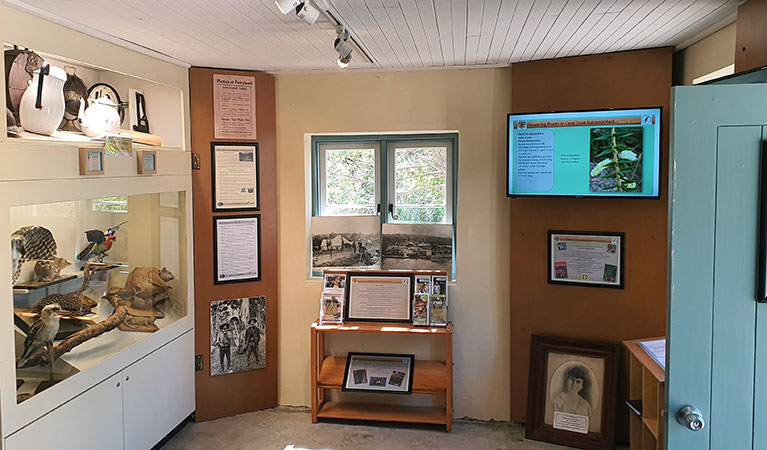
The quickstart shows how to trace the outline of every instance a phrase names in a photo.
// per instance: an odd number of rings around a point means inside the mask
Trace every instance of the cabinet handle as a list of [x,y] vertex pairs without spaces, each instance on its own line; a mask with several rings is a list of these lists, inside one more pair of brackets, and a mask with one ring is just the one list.
[[126,382],[129,381],[130,377],[129,379],[129,376],[126,375],[125,380]]
[[763,140],[762,145],[760,168],[760,189],[759,206],[758,229],[758,241],[757,272],[756,276],[757,280],[757,287],[756,300],[761,303],[767,301],[767,180],[764,178],[767,177],[767,140]]
[[118,382],[116,383],[116,387],[120,387],[120,384],[122,383]]

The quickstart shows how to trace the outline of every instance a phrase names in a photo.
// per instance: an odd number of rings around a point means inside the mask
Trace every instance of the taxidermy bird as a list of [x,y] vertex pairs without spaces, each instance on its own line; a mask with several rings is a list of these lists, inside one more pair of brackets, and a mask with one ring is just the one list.
[[71,293],[65,294],[49,294],[38,301],[31,309],[35,312],[42,312],[46,307],[55,304],[59,307],[60,314],[64,314],[68,316],[81,316],[91,313],[91,307],[84,302],[83,294],[88,288],[92,273],[90,269],[90,265],[85,264],[83,282],[79,289]]
[[11,236],[12,264],[12,282],[15,284],[21,272],[22,265],[27,261],[36,260],[52,260],[55,256],[57,248],[56,242],[51,231],[41,226],[34,225],[23,227],[15,231]]
[[59,324],[61,308],[58,304],[51,304],[44,307],[40,314],[40,318],[34,322],[27,334],[24,344],[24,350],[20,359],[17,364],[17,367],[23,367],[26,362],[36,353],[44,347],[48,348],[49,354],[49,362],[52,371],[53,359],[53,340],[58,332],[60,323]]
[[93,258],[97,258],[99,263],[103,263],[103,259],[111,248],[116,238],[115,234],[118,229],[128,221],[119,224],[107,230],[106,233],[99,230],[89,230],[85,232],[88,243],[85,246],[77,256],[77,260],[81,262],[87,261]]

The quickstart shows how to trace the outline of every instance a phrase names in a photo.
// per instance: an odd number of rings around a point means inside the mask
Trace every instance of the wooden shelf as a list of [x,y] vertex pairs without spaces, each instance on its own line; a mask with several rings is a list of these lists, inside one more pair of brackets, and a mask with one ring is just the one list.
[[[348,322],[342,325],[324,325],[314,322],[311,326],[311,389],[312,423],[324,418],[440,424],[445,426],[446,431],[451,432],[453,407],[452,398],[452,369],[453,365],[452,350],[452,323],[448,323],[446,327],[417,327],[410,323]],[[424,360],[415,360],[411,393],[444,396],[445,407],[420,407],[396,405],[337,402],[331,402],[326,399],[326,390],[341,390],[346,368],[346,356],[325,354],[325,338],[327,333],[347,334],[354,339],[354,333],[376,334],[381,337],[388,334],[397,335],[409,335],[416,339],[427,336],[435,336],[444,342],[444,361]],[[392,352],[409,353],[405,347],[391,350]],[[345,393],[338,393],[342,400]]]
[[661,339],[663,338],[651,338],[627,341],[623,343],[629,352],[629,402],[641,408],[641,416],[633,412],[629,412],[630,438],[630,450],[663,450],[663,433],[664,419],[660,411],[665,408],[664,394],[665,372],[639,344],[641,341]]
[[317,321],[311,324],[311,328],[324,332],[352,332],[375,333],[411,334],[428,335],[444,335],[452,332],[452,322],[445,327],[429,327],[415,326],[410,323],[406,323],[394,322],[390,323],[372,322],[347,322],[342,325],[320,325]]
[[381,404],[326,402],[321,405],[317,413],[317,417],[324,418],[381,421],[414,423],[437,424],[443,425],[448,423],[445,409],[441,408],[402,406],[397,406]]
[[[445,394],[447,387],[447,369],[444,361],[415,360],[413,380],[413,394]],[[317,388],[336,389],[341,389],[344,376],[346,361],[346,357],[334,356],[328,356],[323,361],[317,383]]]
[[656,418],[644,418],[642,419],[643,423],[646,427],[657,440],[658,437],[658,430],[659,426],[658,419]]

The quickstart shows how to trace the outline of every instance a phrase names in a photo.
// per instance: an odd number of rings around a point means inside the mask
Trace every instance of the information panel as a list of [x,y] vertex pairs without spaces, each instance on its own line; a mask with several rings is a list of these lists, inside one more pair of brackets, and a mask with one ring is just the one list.
[[641,109],[508,115],[508,175],[507,194],[513,196],[604,196],[659,197],[661,108]]

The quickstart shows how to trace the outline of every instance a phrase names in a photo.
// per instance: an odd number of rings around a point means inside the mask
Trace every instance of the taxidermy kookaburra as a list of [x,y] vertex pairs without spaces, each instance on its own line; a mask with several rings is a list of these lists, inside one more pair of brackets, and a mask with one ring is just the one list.
[[40,318],[34,322],[27,334],[24,344],[24,350],[20,359],[17,364],[17,367],[23,367],[26,362],[36,353],[45,346],[51,353],[53,345],[53,341],[59,329],[61,313],[61,307],[57,304],[51,304],[44,307],[40,314]]
[[77,260],[81,262],[85,262],[93,258],[97,258],[99,263],[103,262],[103,259],[111,248],[116,238],[115,234],[118,229],[128,221],[126,221],[108,229],[106,233],[100,230],[89,230],[85,232],[86,238],[88,242],[77,256]]

